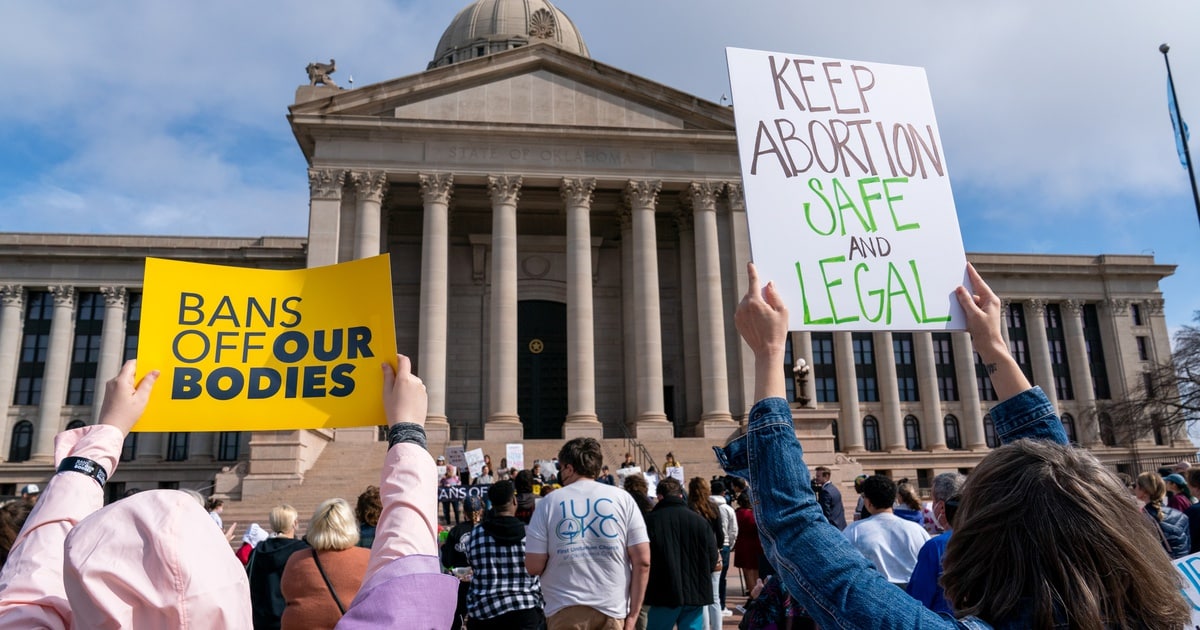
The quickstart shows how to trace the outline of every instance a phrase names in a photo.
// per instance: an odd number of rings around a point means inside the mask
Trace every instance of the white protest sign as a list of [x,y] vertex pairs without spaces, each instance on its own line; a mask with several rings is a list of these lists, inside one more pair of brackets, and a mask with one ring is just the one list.
[[1181,584],[1181,591],[1190,606],[1192,618],[1191,626],[1200,627],[1200,553],[1172,561],[1175,567],[1182,577]]
[[727,52],[752,254],[762,282],[773,281],[790,309],[792,330],[965,330],[965,319],[952,292],[965,281],[966,257],[926,76],[922,68],[730,48]]
[[482,448],[479,448],[464,452],[467,467],[470,472],[472,479],[482,474],[482,470],[484,463],[484,454]]
[[460,473],[467,465],[464,447],[455,445],[447,447],[446,456],[448,463],[456,468]]
[[684,471],[683,467],[667,467],[665,470],[668,477],[672,477],[676,479],[682,483],[686,485],[686,481],[684,475]]
[[625,478],[631,475],[638,474],[638,475],[642,474],[641,468],[636,466],[631,467],[617,468],[616,475],[623,485],[623,483]]
[[517,443],[506,444],[506,462],[509,467],[519,470],[524,470],[524,461],[523,444]]

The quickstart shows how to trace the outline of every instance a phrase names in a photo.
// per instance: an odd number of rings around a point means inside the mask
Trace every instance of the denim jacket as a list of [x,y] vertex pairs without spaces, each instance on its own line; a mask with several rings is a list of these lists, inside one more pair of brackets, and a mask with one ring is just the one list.
[[[808,467],[803,460],[803,448],[796,438],[789,406],[783,398],[769,398],[757,402],[751,410],[747,432],[723,448],[713,447],[725,472],[746,479],[753,489],[752,500],[764,551],[773,562],[787,590],[822,628],[888,629],[971,628],[993,628],[987,623],[975,618],[953,619],[933,613],[912,597],[888,583],[836,528],[828,524],[811,488]],[[995,406],[991,413],[999,439],[1005,443],[1023,438],[1044,439],[1066,445],[1066,434],[1051,405],[1040,388],[1034,387]],[[996,628],[1025,626],[1018,620],[992,620]]]

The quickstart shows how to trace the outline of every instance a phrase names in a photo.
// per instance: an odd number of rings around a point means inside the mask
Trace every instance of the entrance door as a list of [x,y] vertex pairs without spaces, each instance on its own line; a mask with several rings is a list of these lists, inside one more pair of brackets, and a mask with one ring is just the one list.
[[567,412],[567,363],[566,304],[540,300],[519,301],[518,308],[518,408],[526,439],[556,439],[562,437],[562,428]]

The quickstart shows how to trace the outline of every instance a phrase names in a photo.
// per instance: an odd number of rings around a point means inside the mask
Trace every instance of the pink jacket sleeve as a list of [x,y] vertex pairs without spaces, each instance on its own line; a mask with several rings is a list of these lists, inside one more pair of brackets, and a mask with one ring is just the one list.
[[[0,629],[63,629],[72,627],[72,615],[68,605],[63,581],[64,543],[66,536],[79,521],[103,506],[103,490],[92,478],[76,473],[60,473],[51,478],[16,540],[0,576]],[[120,430],[106,425],[93,425],[58,434],[55,439],[55,465],[68,456],[83,457],[98,462],[112,476],[124,441]]]
[[437,473],[435,463],[427,450],[415,444],[401,443],[389,449],[383,468],[380,489],[383,508],[378,524],[370,560],[363,584],[365,591],[375,575],[392,561],[410,555],[437,555]]

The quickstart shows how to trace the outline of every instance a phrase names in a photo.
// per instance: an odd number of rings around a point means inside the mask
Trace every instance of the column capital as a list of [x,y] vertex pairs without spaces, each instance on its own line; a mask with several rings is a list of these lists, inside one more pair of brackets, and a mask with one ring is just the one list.
[[362,201],[381,202],[387,189],[388,183],[387,173],[383,171],[357,171],[351,173],[359,200]]
[[1006,315],[1012,304],[1013,300],[1010,298],[1004,297],[1006,298],[1001,298],[1001,304],[1002,308],[1001,312],[1002,318]]
[[1072,315],[1079,315],[1082,311],[1086,301],[1077,299],[1068,299],[1061,302],[1064,309],[1068,311]]
[[309,168],[308,172],[310,187],[310,198],[321,200],[341,200],[346,174],[345,170]]
[[661,180],[629,180],[624,191],[624,200],[631,209],[654,209],[657,203],[658,194],[661,190]]
[[1146,303],[1148,314],[1156,316],[1164,314],[1165,300],[1160,298],[1156,299],[1146,300]]
[[708,211],[715,211],[717,196],[721,188],[720,184],[704,181],[706,182],[692,182],[689,186],[687,194],[691,199],[692,203],[692,210],[696,213]]
[[563,178],[560,187],[560,194],[562,198],[568,205],[578,207],[590,207],[593,201],[594,193],[596,182],[595,178]]
[[742,182],[726,182],[724,192],[730,206],[730,210],[734,212],[744,212],[746,209],[745,203],[744,188]]
[[54,300],[55,306],[64,306],[73,307],[76,293],[74,286],[66,285],[52,285],[47,288],[52,295]]
[[523,182],[522,176],[513,176],[509,175],[495,176],[489,175],[487,179],[489,194],[493,204],[516,204],[519,200],[520,192]]
[[1046,307],[1048,304],[1048,300],[1041,298],[1034,298],[1026,301],[1034,315],[1040,316],[1044,315]]
[[100,288],[100,293],[105,296],[106,306],[111,307],[119,306],[124,307],[126,302],[127,292],[126,287],[120,286],[107,286]]
[[425,203],[446,203],[448,204],[453,193],[453,174],[449,173],[443,173],[427,174],[421,173],[419,177],[420,192]]
[[22,285],[10,284],[5,285],[0,285],[0,303],[6,306],[15,306],[19,308],[23,306],[24,298],[24,288]]
[[623,231],[632,229],[632,213],[629,207],[623,205],[618,208],[617,214],[618,224],[621,230]]
[[1125,298],[1109,298],[1100,302],[1100,305],[1114,315],[1127,315],[1130,300]]

